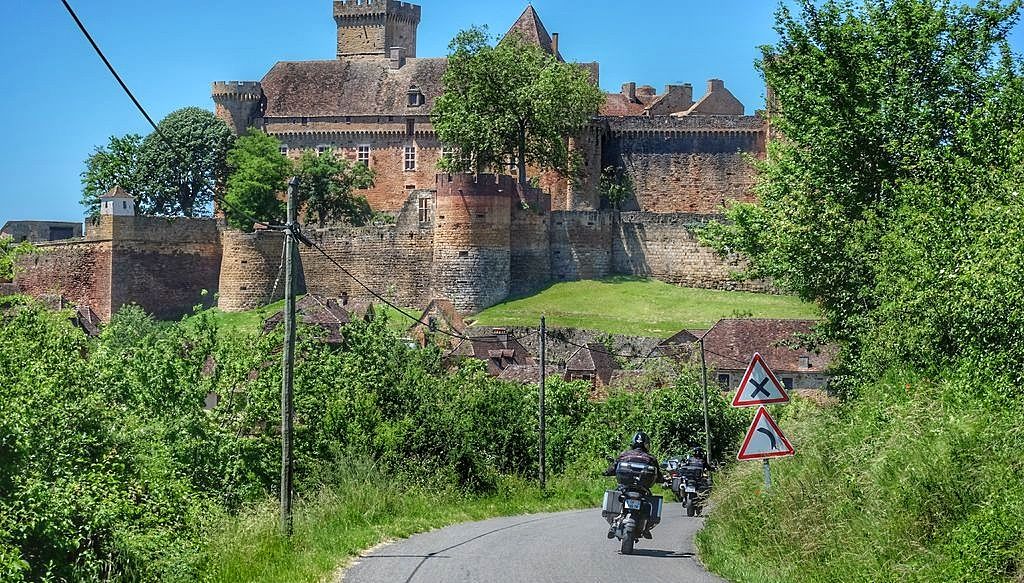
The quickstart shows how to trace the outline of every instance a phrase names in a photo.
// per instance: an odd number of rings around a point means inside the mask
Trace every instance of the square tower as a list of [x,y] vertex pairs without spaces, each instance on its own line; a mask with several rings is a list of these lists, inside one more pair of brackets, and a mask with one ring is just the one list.
[[406,57],[416,57],[416,35],[421,16],[421,6],[395,0],[334,0],[334,16],[337,26],[337,55],[339,59],[362,55],[389,55],[392,48],[402,48]]

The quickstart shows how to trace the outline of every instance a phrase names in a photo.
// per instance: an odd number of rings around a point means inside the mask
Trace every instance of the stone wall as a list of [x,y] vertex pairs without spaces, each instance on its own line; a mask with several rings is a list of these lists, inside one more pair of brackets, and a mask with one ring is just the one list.
[[218,306],[222,311],[233,312],[254,309],[284,298],[284,274],[283,270],[284,234],[279,231],[257,231],[253,233],[246,233],[232,229],[226,229],[221,232],[223,253],[219,283],[219,295]]
[[528,295],[541,289],[551,281],[550,213],[542,209],[531,208],[525,209],[517,205],[512,211],[510,246],[510,293],[512,297]]
[[696,233],[698,228],[711,217],[682,214],[663,214],[627,212],[618,216],[612,250],[614,269],[615,273],[647,277],[686,287],[749,291],[771,291],[771,287],[763,281],[734,281],[730,274],[742,268],[737,258],[725,262],[710,249],[699,244]]
[[765,152],[766,126],[762,118],[737,116],[697,116],[690,117],[635,118],[610,120],[604,143],[602,166],[623,167],[632,181],[637,197],[621,205],[623,210],[668,213],[720,214],[727,200],[754,201],[755,170],[749,159],[763,157]]
[[610,212],[594,211],[556,211],[551,214],[550,255],[552,279],[556,281],[568,281],[584,279],[599,279],[611,275],[613,271],[612,251],[612,239],[614,232],[614,214]]
[[[353,162],[357,160],[358,146],[368,146],[370,150],[370,168],[375,171],[375,182],[373,187],[357,192],[366,198],[375,211],[396,212],[403,207],[411,191],[421,189],[433,189],[436,183],[437,165],[442,155],[441,146],[431,131],[415,131],[411,136],[402,131],[379,131],[368,134],[354,129],[350,131],[326,130],[287,131],[278,123],[267,130],[288,147],[288,156],[297,160],[304,151],[314,151],[321,147],[330,148],[337,155]],[[405,146],[416,147],[416,170],[405,171]],[[415,127],[430,127],[425,118],[414,123]],[[402,124],[390,124],[396,127]]]
[[87,242],[80,241],[39,245],[39,253],[21,257],[16,271],[15,284],[21,292],[36,297],[47,295],[61,295],[73,304],[89,306],[104,320],[109,320],[111,313],[111,246],[109,242]]
[[465,312],[475,312],[498,303],[509,296],[511,272],[511,210],[514,199],[518,203],[517,185],[511,176],[478,175],[459,175],[438,176],[438,188],[436,197],[432,279],[435,296],[450,299],[458,310]]

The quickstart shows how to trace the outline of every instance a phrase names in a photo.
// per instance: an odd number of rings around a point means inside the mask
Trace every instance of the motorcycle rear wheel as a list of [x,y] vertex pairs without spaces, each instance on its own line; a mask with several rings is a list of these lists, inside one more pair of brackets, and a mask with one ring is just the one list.
[[688,517],[694,517],[696,513],[696,508],[695,501],[691,498],[687,498],[686,503],[686,513]]
[[631,531],[627,531],[622,539],[621,544],[620,550],[621,554],[626,555],[632,554],[634,547],[635,540]]

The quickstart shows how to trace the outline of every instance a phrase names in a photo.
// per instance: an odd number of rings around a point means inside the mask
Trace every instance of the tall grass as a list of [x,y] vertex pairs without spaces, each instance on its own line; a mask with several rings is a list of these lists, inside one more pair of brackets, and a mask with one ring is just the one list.
[[496,493],[486,495],[465,495],[450,491],[429,491],[405,485],[375,473],[368,464],[356,464],[337,471],[331,482],[297,504],[294,535],[290,540],[279,534],[278,506],[272,499],[222,523],[211,539],[203,581],[222,583],[278,582],[296,583],[328,580],[362,550],[383,542],[455,523],[498,516],[591,507],[599,504],[601,494],[607,485],[601,480],[588,481],[565,477],[553,478],[544,497],[535,485],[516,478],[503,478]]
[[803,408],[786,411],[782,429],[790,433],[799,454],[795,458],[773,462],[774,489],[764,493],[759,464],[741,464],[719,482],[715,511],[697,542],[708,567],[737,583],[937,582],[1002,583],[1024,581],[1024,420],[1019,411],[950,404],[955,381],[933,382],[908,375],[892,375],[867,389],[856,402],[817,413]]

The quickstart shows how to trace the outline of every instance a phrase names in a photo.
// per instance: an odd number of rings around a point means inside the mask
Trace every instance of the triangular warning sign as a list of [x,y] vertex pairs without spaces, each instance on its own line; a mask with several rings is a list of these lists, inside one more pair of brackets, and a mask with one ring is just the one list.
[[789,402],[790,398],[784,387],[778,380],[759,353],[755,353],[743,377],[732,403],[733,407],[748,407],[761,405],[785,403]]
[[795,454],[795,450],[766,409],[762,406],[758,411],[749,429],[738,454],[738,459],[743,461],[791,456]]

